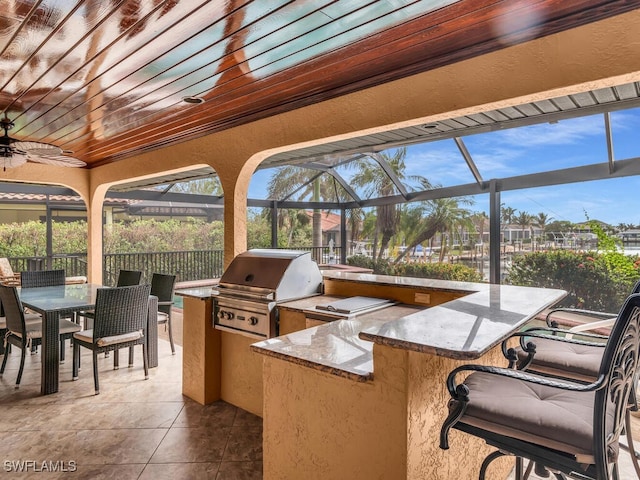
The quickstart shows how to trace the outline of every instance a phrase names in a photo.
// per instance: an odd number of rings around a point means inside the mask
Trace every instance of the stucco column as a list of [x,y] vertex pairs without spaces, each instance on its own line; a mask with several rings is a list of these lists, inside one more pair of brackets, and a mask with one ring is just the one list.
[[88,272],[88,282],[93,283],[102,284],[103,278],[103,238],[102,225],[103,205],[108,187],[102,185],[90,193],[90,198],[87,204],[87,221],[88,227],[87,250]]
[[254,169],[246,164],[239,171],[235,168],[219,171],[219,177],[223,188],[224,196],[224,267],[226,268],[236,255],[247,250],[247,196],[249,184]]

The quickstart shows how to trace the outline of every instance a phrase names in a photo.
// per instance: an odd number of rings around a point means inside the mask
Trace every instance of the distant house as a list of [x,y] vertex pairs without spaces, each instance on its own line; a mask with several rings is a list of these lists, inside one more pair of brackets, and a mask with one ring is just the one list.
[[623,247],[628,248],[636,248],[640,247],[640,229],[629,229],[619,233],[618,236],[622,241]]
[[[333,239],[333,245],[337,246],[341,245],[340,227],[341,223],[341,216],[338,214],[323,211],[321,214],[322,242],[322,246],[328,246]],[[306,210],[305,212],[309,217],[312,221],[313,214],[313,210]],[[347,238],[349,238],[349,231],[347,231]]]
[[[26,193],[18,193],[0,192],[0,224],[19,223],[31,221],[46,221],[48,209],[53,221],[64,222],[86,220],[86,206],[81,197],[72,195],[53,195]],[[169,218],[199,218],[207,221],[222,220],[224,210],[218,206],[205,204],[160,202],[107,197],[104,202],[105,222],[109,223],[114,220],[119,220],[137,218],[153,218],[165,220]]]

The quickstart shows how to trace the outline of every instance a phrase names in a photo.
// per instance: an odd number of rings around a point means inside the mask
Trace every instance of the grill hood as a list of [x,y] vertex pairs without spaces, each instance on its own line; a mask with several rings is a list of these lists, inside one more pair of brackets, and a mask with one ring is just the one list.
[[321,293],[322,285],[322,275],[316,263],[311,258],[310,252],[290,250],[264,249],[253,249],[237,255],[224,272],[219,283],[220,293],[230,290],[254,293],[264,295],[270,300],[281,301]]

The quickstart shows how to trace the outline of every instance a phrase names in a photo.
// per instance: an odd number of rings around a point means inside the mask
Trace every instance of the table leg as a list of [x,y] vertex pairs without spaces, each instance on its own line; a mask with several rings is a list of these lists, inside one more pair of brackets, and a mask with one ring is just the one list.
[[59,365],[60,347],[59,343],[60,339],[59,328],[59,312],[42,312],[43,326],[43,335],[41,349],[41,360],[42,364],[41,371],[41,393],[45,395],[58,392],[59,382]]

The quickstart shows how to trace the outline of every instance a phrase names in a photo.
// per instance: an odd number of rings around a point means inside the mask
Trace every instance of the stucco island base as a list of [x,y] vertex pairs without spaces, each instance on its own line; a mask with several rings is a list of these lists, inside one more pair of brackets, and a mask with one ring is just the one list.
[[[360,382],[265,355],[263,369],[264,390],[263,459],[265,480],[343,480],[403,479],[418,480],[444,480],[477,478],[482,461],[493,449],[472,436],[452,431],[450,438],[451,449],[443,452],[438,445],[441,425],[447,414],[448,393],[445,385],[446,377],[451,370],[466,362],[424,353],[413,352],[376,344],[373,349],[375,373],[372,381]],[[488,478],[505,479],[513,466],[513,460],[506,458],[493,462],[488,472]],[[472,363],[500,365],[506,363],[497,346]]]

